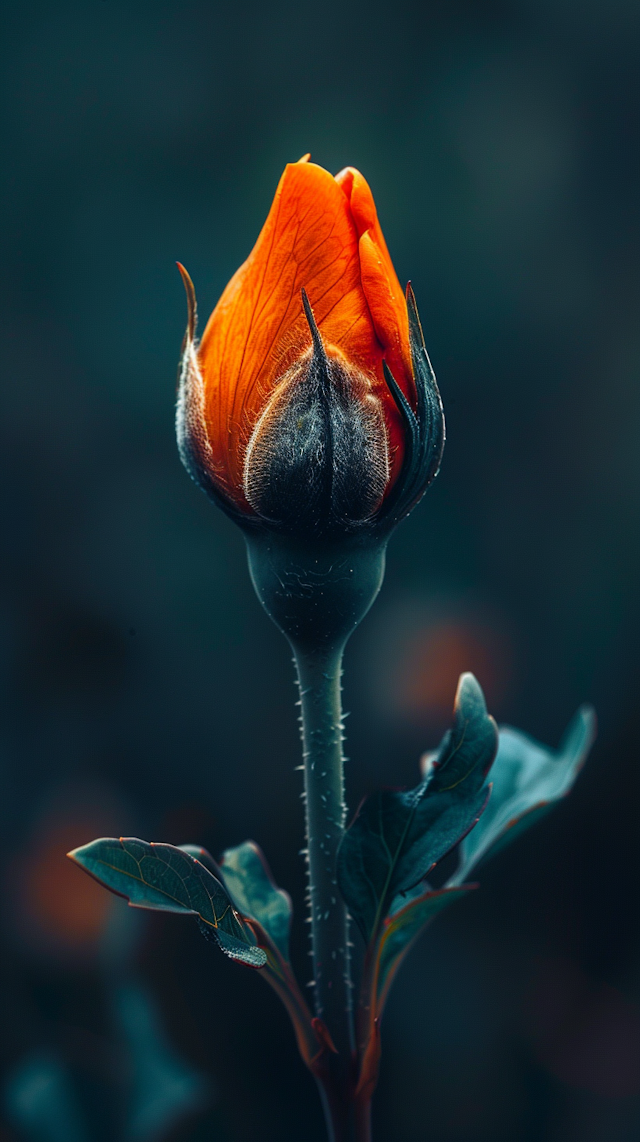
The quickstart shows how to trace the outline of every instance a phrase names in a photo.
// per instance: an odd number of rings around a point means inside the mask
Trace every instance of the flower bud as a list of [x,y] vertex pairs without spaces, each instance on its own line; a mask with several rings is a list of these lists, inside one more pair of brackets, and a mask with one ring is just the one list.
[[372,532],[381,539],[412,508],[438,471],[444,440],[444,423],[439,393],[425,349],[413,294],[402,292],[379,225],[373,198],[365,179],[351,167],[334,177],[306,159],[286,167],[266,223],[250,256],[229,283],[208,322],[201,342],[197,344],[195,292],[187,272],[181,268],[189,302],[189,322],[183,348],[177,411],[178,444],[183,462],[196,482],[248,532],[269,531],[291,536],[337,538]]

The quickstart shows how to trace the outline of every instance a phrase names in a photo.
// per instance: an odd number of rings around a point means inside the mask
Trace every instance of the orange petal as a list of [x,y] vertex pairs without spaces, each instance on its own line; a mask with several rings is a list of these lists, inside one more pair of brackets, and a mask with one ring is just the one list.
[[362,285],[377,336],[383,346],[387,362],[398,383],[410,400],[415,401],[406,301],[386,245],[378,219],[374,199],[368,184],[362,174],[354,168],[348,166],[335,177],[350,204],[351,213],[359,238]]
[[349,360],[368,375],[379,374],[382,349],[361,284],[359,238],[346,195],[328,172],[308,160],[285,167],[268,217],[253,251],[228,284],[205,329],[198,356],[205,386],[207,426],[212,450],[227,472],[231,487],[240,487],[244,445],[269,392],[296,356],[310,345],[310,334],[302,310],[301,288],[305,287],[325,344],[342,349]]

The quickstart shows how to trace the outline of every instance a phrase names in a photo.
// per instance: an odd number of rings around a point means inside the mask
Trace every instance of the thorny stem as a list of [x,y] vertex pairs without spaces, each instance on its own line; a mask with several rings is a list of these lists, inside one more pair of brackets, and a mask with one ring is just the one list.
[[296,654],[302,725],[308,878],[315,1005],[316,1015],[325,1022],[338,1053],[350,1056],[353,1049],[352,1005],[347,911],[337,886],[336,867],[338,848],[344,832],[346,810],[344,792],[340,680],[342,653],[331,651],[323,655]]
[[384,575],[386,538],[363,533],[335,538],[302,539],[256,530],[247,533],[249,566],[254,587],[264,608],[288,640],[293,650],[299,682],[304,762],[308,875],[316,1023],[314,1030],[319,1050],[310,1060],[304,1056],[319,1085],[327,1121],[329,1142],[370,1142],[369,1109],[371,1086],[357,1094],[357,1061],[354,1040],[348,914],[337,885],[337,854],[345,829],[341,701],[340,682],[344,646],[378,594]]
[[367,1109],[356,1106],[354,1099],[354,1042],[348,913],[337,886],[336,872],[337,852],[345,829],[344,770],[341,694],[342,647],[319,653],[296,653],[302,724],[308,875],[315,1010],[328,1029],[335,1051],[327,1053],[322,1073],[316,1075],[320,1086],[331,1142],[366,1142],[369,1138]]

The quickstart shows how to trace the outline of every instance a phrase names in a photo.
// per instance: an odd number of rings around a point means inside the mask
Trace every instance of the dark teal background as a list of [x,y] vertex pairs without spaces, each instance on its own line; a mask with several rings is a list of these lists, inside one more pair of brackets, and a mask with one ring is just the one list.
[[[445,729],[459,670],[475,669],[494,715],[553,745],[581,700],[593,701],[601,721],[598,745],[571,798],[482,873],[482,890],[437,921],[413,953],[393,992],[385,1022],[383,1074],[376,1105],[376,1142],[635,1142],[640,1131],[640,978],[638,674],[640,455],[638,268],[640,8],[634,0],[472,0],[239,4],[200,0],[62,0],[4,6],[2,41],[2,496],[0,625],[3,896],[2,1054],[9,1068],[44,1044],[69,1064],[96,1142],[117,1137],[108,1068],[100,1051],[109,1027],[94,944],[76,937],[64,917],[76,881],[50,855],[103,830],[220,849],[252,836],[297,904],[295,955],[302,978],[308,975],[295,694],[288,648],[252,596],[241,536],[189,481],[177,458],[173,429],[174,375],[187,313],[176,258],[192,273],[204,319],[258,235],[284,164],[306,152],[333,172],[351,163],[368,177],[400,280],[412,279],[447,415],[448,441],[439,480],[390,545],[386,584],[373,612],[353,640],[346,661],[349,804],[377,785],[416,783],[418,757]],[[223,959],[188,920],[152,917],[138,958],[175,1047],[215,1084],[212,1104],[174,1131],[174,1142],[320,1142],[323,1127],[313,1085],[298,1061],[284,1013],[256,975]],[[24,1137],[7,1123],[1,1142]]]

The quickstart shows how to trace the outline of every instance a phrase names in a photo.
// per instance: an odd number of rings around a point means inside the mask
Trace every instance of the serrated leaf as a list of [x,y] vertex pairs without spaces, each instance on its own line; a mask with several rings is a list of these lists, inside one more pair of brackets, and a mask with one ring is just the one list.
[[472,674],[463,674],[459,682],[454,709],[454,726],[446,735],[425,779],[413,790],[406,792],[380,791],[366,798],[342,841],[338,857],[338,877],[340,888],[352,915],[367,942],[376,934],[395,896],[417,884],[430,870],[470,829],[482,811],[487,795],[483,785],[497,748],[497,726],[487,712],[481,689]]
[[225,885],[242,913],[255,919],[267,933],[285,960],[289,961],[289,941],[292,913],[292,903],[288,893],[276,886],[263,853],[256,843],[249,841],[223,852],[220,869]]
[[200,861],[181,849],[167,844],[149,843],[136,838],[102,838],[74,850],[68,856],[108,889],[124,897],[135,907],[195,915],[230,957],[256,968],[263,967],[267,959],[265,951],[258,946],[252,930],[235,907],[226,888]]
[[491,773],[492,789],[486,809],[473,831],[465,837],[460,846],[460,864],[455,876],[448,881],[449,885],[461,884],[477,864],[497,852],[533,823],[557,801],[570,791],[593,743],[596,729],[595,714],[588,706],[579,709],[569,726],[558,750],[551,750],[511,727],[500,728],[498,753]]

